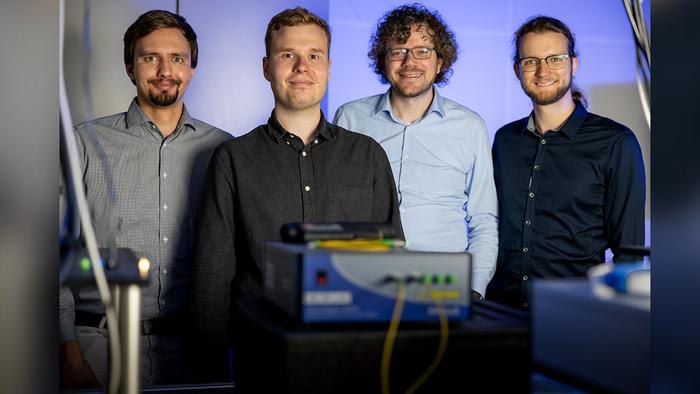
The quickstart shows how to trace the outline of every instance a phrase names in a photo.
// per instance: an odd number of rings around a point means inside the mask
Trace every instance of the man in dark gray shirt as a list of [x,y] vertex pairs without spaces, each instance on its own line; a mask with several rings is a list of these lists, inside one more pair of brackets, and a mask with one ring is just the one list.
[[201,380],[216,381],[228,380],[228,332],[237,325],[228,312],[237,298],[261,295],[264,245],[266,241],[280,240],[281,225],[291,222],[361,221],[393,224],[399,237],[403,238],[398,210],[396,190],[389,162],[381,146],[369,137],[351,132],[327,122],[320,108],[320,102],[325,93],[330,69],[329,49],[330,37],[328,26],[324,20],[301,7],[284,11],[272,18],[265,33],[266,56],[263,60],[263,74],[270,83],[275,99],[275,107],[267,123],[236,139],[222,145],[213,153],[198,231],[193,278],[193,315],[195,348],[198,354],[193,363]]
[[[183,369],[182,348],[194,236],[193,230],[206,170],[212,152],[217,145],[231,138],[229,134],[190,116],[183,103],[183,96],[198,64],[196,34],[184,18],[166,11],[150,11],[140,16],[124,34],[124,58],[127,74],[136,87],[137,95],[126,112],[77,125],[75,133],[81,161],[82,179],[99,246],[107,247],[114,238],[118,247],[129,248],[151,260],[150,284],[142,290],[141,308],[142,328],[141,355],[141,376],[143,384],[176,383],[182,381]],[[88,387],[107,383],[107,332],[103,308],[96,290],[72,291],[63,287],[60,300],[61,350],[61,383],[64,388]]]

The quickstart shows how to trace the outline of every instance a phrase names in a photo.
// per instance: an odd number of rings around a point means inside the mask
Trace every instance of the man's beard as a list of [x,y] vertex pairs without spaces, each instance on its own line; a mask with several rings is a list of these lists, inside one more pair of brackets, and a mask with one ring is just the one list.
[[401,84],[393,84],[392,89],[397,95],[406,98],[413,98],[418,97],[422,95],[432,88],[434,80],[428,81],[423,85],[416,88],[412,87],[408,89],[402,88]]
[[[175,103],[179,96],[179,90],[182,80],[178,79],[168,78],[168,82],[174,84],[176,88],[174,94],[170,94],[166,91],[162,91],[159,93],[155,93],[149,89],[149,98],[152,103],[157,106],[167,107]],[[156,84],[163,79],[157,79],[149,80],[149,83]]]
[[540,92],[530,88],[530,85],[521,84],[526,95],[531,98],[532,101],[538,105],[547,105],[552,104],[558,102],[561,98],[565,96],[570,89],[572,84],[572,78],[570,77],[568,84],[564,86],[560,86],[554,93],[544,92]]
[[409,90],[403,89],[398,85],[393,86],[394,91],[400,96],[407,98],[412,98],[419,97],[432,88],[432,83],[427,83],[419,88],[414,90]]
[[179,95],[179,85],[174,94],[170,94],[166,92],[159,93],[149,92],[149,98],[154,105],[159,106],[166,107],[171,105],[176,102]]

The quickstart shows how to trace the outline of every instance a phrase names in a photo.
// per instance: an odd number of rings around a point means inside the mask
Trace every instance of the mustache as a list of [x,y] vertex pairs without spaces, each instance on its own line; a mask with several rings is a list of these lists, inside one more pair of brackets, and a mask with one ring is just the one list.
[[179,86],[183,83],[181,79],[171,78],[153,78],[148,80],[149,85],[150,84],[156,84],[164,82],[166,82]]
[[400,70],[402,72],[423,71],[423,69],[419,67],[415,66],[409,66],[407,67],[401,67]]

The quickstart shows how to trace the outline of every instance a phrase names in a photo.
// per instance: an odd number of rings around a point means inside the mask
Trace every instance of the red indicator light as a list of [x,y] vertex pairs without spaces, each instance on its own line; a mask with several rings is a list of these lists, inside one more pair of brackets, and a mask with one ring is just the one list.
[[316,273],[316,284],[320,286],[324,286],[327,285],[327,279],[328,281],[327,272],[324,270],[318,270]]

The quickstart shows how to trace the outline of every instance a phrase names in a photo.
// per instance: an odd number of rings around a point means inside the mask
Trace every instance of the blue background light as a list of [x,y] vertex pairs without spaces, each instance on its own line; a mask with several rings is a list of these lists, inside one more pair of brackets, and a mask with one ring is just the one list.
[[[448,85],[441,89],[442,94],[478,112],[485,120],[491,139],[498,128],[511,121],[528,115],[531,109],[529,100],[523,93],[512,69],[512,34],[528,17],[543,14],[559,18],[569,25],[576,37],[580,63],[575,80],[588,99],[590,111],[612,118],[634,130],[641,144],[649,183],[649,129],[645,121],[636,86],[635,67],[635,48],[630,25],[622,1],[592,0],[584,2],[573,0],[469,0],[465,1],[435,0],[423,4],[438,11],[456,34],[459,47],[459,58],[453,67],[454,73]],[[268,82],[263,78],[264,36],[268,20],[280,10],[300,5],[328,20],[332,33],[330,82],[322,106],[327,118],[331,121],[337,108],[347,101],[384,92],[389,86],[380,84],[368,63],[369,39],[376,23],[384,13],[405,2],[382,0],[322,0],[233,2],[225,0],[180,0],[179,11],[193,26],[198,35],[200,54],[198,68],[186,96],[186,105],[192,115],[236,135],[242,135],[268,119],[274,103]],[[176,0],[124,0],[119,2],[89,2],[89,22],[90,44],[88,53],[83,41],[85,2],[67,2],[66,19],[66,82],[75,122],[125,111],[135,91],[125,73],[122,55],[122,38],[125,30],[140,14],[150,9],[176,10]],[[649,0],[642,5],[649,25]],[[86,100],[92,103],[93,114],[86,113]],[[85,92],[85,78],[90,80],[90,90]]]

